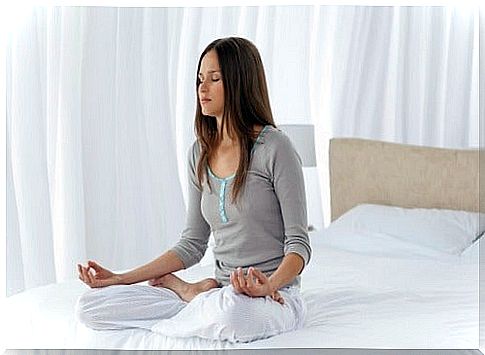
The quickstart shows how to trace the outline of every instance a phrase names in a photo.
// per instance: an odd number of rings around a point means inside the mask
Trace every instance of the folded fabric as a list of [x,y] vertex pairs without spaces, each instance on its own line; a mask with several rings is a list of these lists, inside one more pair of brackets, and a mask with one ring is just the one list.
[[234,288],[230,285],[220,288],[212,289],[198,295],[173,317],[160,320],[150,328],[154,332],[173,337],[188,337],[197,336],[204,339],[226,341],[233,343],[240,342],[244,343],[271,337],[277,334],[297,330],[303,327],[306,311],[305,305],[301,297],[299,289],[295,287],[285,287],[279,291],[285,301],[283,305],[273,300],[269,296],[263,297],[251,297],[235,292]]

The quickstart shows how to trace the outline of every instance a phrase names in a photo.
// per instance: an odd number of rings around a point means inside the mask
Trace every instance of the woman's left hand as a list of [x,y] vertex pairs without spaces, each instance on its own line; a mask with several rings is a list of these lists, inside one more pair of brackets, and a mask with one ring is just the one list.
[[274,290],[268,277],[259,270],[253,267],[250,267],[246,276],[241,267],[231,273],[230,280],[233,287],[237,293],[243,293],[251,297],[260,297],[271,296],[272,299],[282,304],[285,302],[277,290]]

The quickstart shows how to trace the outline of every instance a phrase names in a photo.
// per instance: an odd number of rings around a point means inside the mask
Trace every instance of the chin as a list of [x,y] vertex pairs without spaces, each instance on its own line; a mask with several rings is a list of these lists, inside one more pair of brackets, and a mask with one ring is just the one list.
[[208,116],[214,117],[217,115],[214,112],[210,111],[202,110],[203,115]]

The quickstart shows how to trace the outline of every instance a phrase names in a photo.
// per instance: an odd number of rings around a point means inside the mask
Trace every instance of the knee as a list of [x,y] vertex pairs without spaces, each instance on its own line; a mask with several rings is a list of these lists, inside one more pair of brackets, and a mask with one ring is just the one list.
[[75,308],[75,315],[77,320],[81,323],[90,328],[95,329],[101,329],[98,323],[99,323],[96,315],[94,303],[94,290],[89,290],[79,297],[76,303]]
[[245,296],[237,295],[241,298],[239,302],[228,302],[222,311],[216,315],[215,321],[218,325],[219,333],[217,337],[220,340],[226,340],[234,343],[239,342],[248,342],[268,337],[272,335],[267,328],[271,325],[266,322],[271,322],[271,317],[266,317],[261,313],[262,308],[258,301],[248,298]]

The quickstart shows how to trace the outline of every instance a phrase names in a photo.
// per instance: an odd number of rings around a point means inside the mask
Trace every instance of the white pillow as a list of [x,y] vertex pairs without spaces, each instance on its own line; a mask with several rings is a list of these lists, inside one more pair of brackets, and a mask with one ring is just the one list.
[[333,229],[344,228],[354,231],[363,231],[386,234],[403,242],[410,243],[443,253],[454,255],[459,255],[481,235],[479,228],[479,218],[484,218],[484,214],[471,212],[440,209],[404,208],[391,206],[367,204],[361,204],[349,210],[328,226]]
[[316,250],[321,246],[325,248],[329,247],[335,249],[365,256],[397,259],[430,259],[444,261],[451,261],[456,262],[456,258],[461,258],[465,253],[459,256],[449,254],[441,252],[422,246],[400,240],[391,235],[382,233],[364,230],[356,230],[349,228],[331,225],[319,233],[318,238],[312,238],[311,245]]

